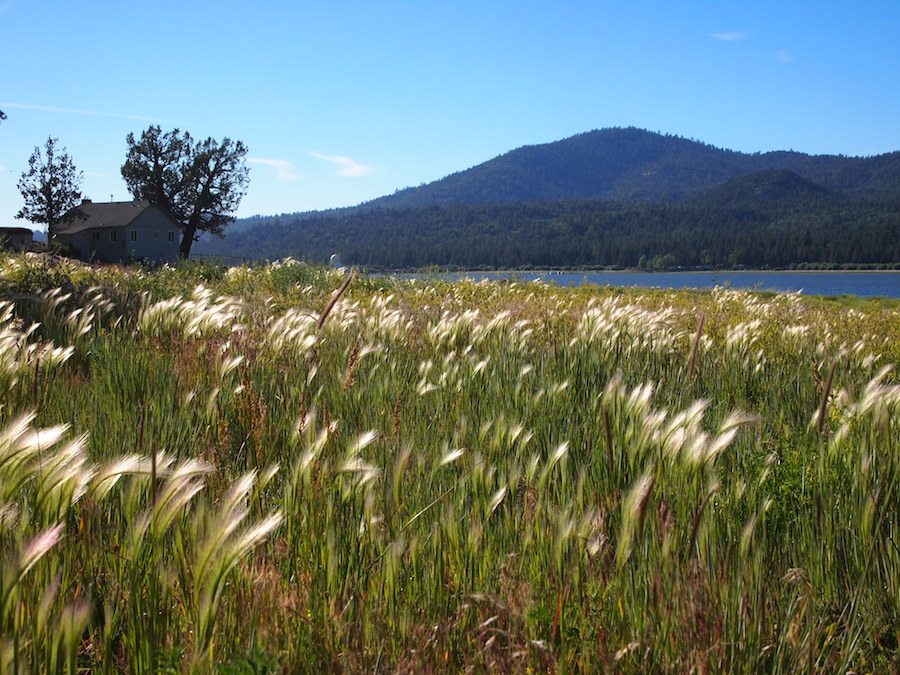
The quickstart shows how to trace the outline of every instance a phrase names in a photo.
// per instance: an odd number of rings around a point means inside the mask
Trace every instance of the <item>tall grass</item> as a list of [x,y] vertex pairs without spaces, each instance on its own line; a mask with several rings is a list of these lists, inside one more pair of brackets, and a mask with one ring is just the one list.
[[259,267],[89,268],[11,256],[0,261],[0,671],[344,670],[451,671],[882,671],[900,669],[900,386],[893,366],[900,358],[900,309],[891,303],[852,307],[790,295],[765,296],[734,291],[670,292],[355,278],[343,289],[340,275],[288,260]]

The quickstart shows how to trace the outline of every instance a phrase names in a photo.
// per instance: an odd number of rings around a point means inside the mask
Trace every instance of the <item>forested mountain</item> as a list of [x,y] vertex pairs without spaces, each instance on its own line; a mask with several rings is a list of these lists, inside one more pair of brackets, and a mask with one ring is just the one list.
[[412,207],[436,204],[466,204],[595,199],[626,201],[676,201],[702,192],[740,175],[773,169],[788,170],[827,189],[861,197],[900,191],[900,152],[865,158],[807,154],[785,151],[749,154],[726,150],[677,136],[663,135],[633,128],[615,128],[588,132],[551,143],[522,147],[476,166],[428,184],[403,190],[367,203],[370,207]]
[[340,215],[282,218],[262,226],[231,234],[224,239],[205,243],[203,253],[241,258],[272,259],[290,256],[324,262],[336,251],[345,263],[376,268],[413,268],[431,265],[470,267],[522,267],[608,266],[662,268],[710,266],[783,267],[798,263],[890,263],[900,261],[900,204],[877,201],[830,201],[823,205],[814,199],[783,200],[773,205],[757,202],[754,207],[749,198],[738,206],[718,206],[704,199],[680,204],[629,204],[601,201],[580,201],[494,205],[455,205],[357,211]]
[[521,148],[440,181],[401,191],[351,209],[244,219],[228,230],[225,240],[203,240],[197,244],[197,253],[255,259],[294,257],[322,261],[337,252],[346,263],[393,269],[434,265],[467,267],[576,266],[607,266],[664,268],[710,266],[783,267],[798,263],[869,264],[900,263],[900,152],[865,158],[807,155],[794,152],[743,154],[680,138],[630,128],[589,132],[555,143]]
[[700,195],[690,198],[689,203],[710,205],[715,207],[748,208],[772,211],[779,207],[802,206],[821,210],[823,206],[832,205],[849,200],[841,193],[835,192],[803,178],[792,171],[781,169],[770,169],[736,177]]

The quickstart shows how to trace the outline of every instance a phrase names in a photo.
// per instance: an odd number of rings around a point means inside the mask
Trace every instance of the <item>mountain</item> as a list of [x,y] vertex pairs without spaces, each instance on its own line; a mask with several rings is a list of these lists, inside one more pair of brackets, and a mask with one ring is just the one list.
[[673,202],[701,193],[740,175],[768,170],[787,170],[830,190],[860,197],[900,191],[900,152],[868,158],[805,154],[789,151],[748,154],[719,148],[693,140],[631,128],[612,128],[588,132],[550,143],[522,147],[471,168],[421,186],[408,188],[366,203],[364,207],[416,207],[429,205],[499,203],[595,199],[642,202]]
[[725,182],[689,200],[694,203],[725,207],[763,210],[769,211],[776,207],[798,206],[819,207],[826,203],[836,203],[842,199],[842,195],[806,179],[791,171],[783,169],[769,169],[753,173],[742,175]]
[[523,147],[430,184],[409,188],[355,207],[322,212],[244,219],[228,230],[225,240],[200,240],[197,253],[244,259],[293,257],[324,261],[336,251],[347,264],[396,269],[436,265],[469,267],[570,266],[645,266],[657,268],[709,266],[783,267],[800,263],[892,265],[900,262],[900,152],[871,157],[815,156],[789,151],[748,154],[725,150],[691,140],[630,128],[593,131],[553,143]]

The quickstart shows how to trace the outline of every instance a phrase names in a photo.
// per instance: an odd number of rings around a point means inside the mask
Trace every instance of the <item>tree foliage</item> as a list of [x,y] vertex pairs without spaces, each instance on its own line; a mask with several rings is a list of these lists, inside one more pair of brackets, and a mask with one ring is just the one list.
[[234,220],[234,215],[245,192],[249,179],[245,158],[248,148],[241,142],[225,138],[220,142],[210,138],[195,142],[190,134],[177,129],[165,132],[158,126],[150,126],[137,140],[132,132],[127,135],[128,152],[120,172],[135,199],[145,199],[165,209],[179,222],[182,232],[180,250],[182,258],[187,258],[199,232],[207,232],[221,236],[226,225]]
[[64,147],[58,148],[58,138],[48,137],[43,150],[37,145],[29,159],[29,167],[22,175],[17,185],[24,199],[24,205],[16,215],[17,218],[25,219],[33,223],[45,224],[48,229],[48,241],[52,241],[60,225],[70,221],[78,215],[77,207],[81,199],[80,189],[83,177]]

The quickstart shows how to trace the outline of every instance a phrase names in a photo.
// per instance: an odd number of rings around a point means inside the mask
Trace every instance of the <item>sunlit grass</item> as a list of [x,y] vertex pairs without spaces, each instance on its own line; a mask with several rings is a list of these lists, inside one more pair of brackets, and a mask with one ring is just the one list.
[[895,303],[846,303],[718,289],[708,292],[556,287],[538,283],[408,282],[360,277],[340,295],[341,274],[291,261],[230,269],[198,264],[153,270],[85,267],[8,255],[0,263],[0,671],[296,670],[711,671],[890,671],[900,667],[900,387],[893,367],[900,359],[900,311]]

